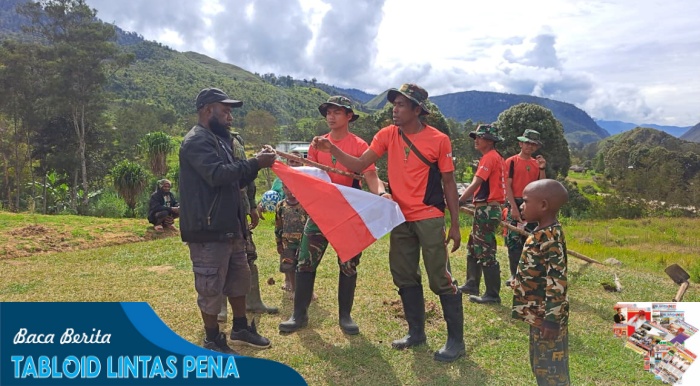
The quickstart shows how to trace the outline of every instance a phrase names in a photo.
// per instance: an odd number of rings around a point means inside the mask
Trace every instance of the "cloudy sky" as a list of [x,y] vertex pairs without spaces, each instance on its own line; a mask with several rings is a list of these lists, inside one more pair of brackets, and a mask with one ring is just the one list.
[[534,2],[499,0],[480,1],[428,0],[85,0],[98,11],[99,18],[181,51],[196,51],[254,72],[287,75],[377,93],[406,82],[414,82],[424,86],[432,96],[467,90],[493,91],[541,96],[572,103],[599,119],[684,126],[700,123],[700,22],[700,2],[672,0],[541,0]]

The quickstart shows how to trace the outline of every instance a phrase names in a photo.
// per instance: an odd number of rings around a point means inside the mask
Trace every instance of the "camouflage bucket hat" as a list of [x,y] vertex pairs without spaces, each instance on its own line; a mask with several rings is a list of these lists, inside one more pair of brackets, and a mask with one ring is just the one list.
[[425,103],[428,98],[428,92],[421,87],[415,84],[407,83],[402,85],[399,89],[392,88],[388,90],[387,99],[389,102],[393,103],[396,97],[399,93],[416,103],[423,109],[420,115],[429,115],[430,113]]
[[326,117],[327,110],[329,105],[333,105],[344,108],[349,112],[353,113],[353,116],[349,122],[353,122],[359,118],[359,115],[354,113],[351,100],[349,98],[342,96],[332,96],[324,103],[320,105],[318,109],[322,116]]
[[523,142],[528,142],[536,144],[541,147],[543,144],[541,140],[541,136],[539,132],[531,129],[526,129],[523,134],[522,136],[517,137],[518,141]]
[[498,131],[497,127],[492,125],[486,124],[480,124],[475,131],[470,132],[469,136],[474,139],[478,136],[479,137],[496,142],[500,142],[504,139],[498,135]]

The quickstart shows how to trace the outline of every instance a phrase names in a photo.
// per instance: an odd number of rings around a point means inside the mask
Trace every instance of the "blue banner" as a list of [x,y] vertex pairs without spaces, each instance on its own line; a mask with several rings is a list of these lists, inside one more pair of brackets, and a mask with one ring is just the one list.
[[267,385],[307,385],[302,377],[287,365],[264,359],[229,355],[204,349],[183,339],[166,326],[147,303],[116,303],[0,303],[0,385],[165,385],[188,384]]

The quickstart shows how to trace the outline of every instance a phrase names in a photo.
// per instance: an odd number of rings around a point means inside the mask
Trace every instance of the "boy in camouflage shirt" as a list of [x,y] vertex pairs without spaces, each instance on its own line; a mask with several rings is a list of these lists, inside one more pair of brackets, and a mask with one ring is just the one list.
[[280,272],[285,273],[285,289],[293,294],[295,289],[295,272],[298,261],[298,255],[304,228],[308,218],[308,215],[291,191],[284,184],[282,188],[286,198],[277,204],[275,216],[275,235],[278,253],[280,254]]
[[543,179],[528,184],[523,192],[523,203],[520,209],[521,217],[528,222],[537,222],[538,226],[527,239],[511,286],[514,291],[512,317],[530,323],[529,350],[531,367],[539,385],[570,385],[568,362],[568,320],[569,306],[567,294],[567,257],[565,240],[562,228],[557,219],[557,212],[568,199],[568,192],[561,183],[550,179]]

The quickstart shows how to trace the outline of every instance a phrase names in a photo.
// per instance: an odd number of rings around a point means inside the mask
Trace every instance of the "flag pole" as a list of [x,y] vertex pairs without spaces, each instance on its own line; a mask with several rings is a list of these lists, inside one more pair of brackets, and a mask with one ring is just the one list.
[[348,172],[335,168],[324,165],[293,154],[287,153],[278,150],[274,150],[278,155],[283,158],[300,162],[306,165],[315,167],[322,170],[338,174],[362,181],[364,180],[364,176],[357,174]]
[[[584,261],[597,264],[604,265],[604,264],[583,254],[579,253],[567,248],[567,254],[569,254]],[[508,229],[518,233],[526,237],[531,235],[530,233],[524,230],[512,225],[505,221],[501,221],[501,225],[502,225]],[[460,209],[461,212],[467,213],[473,216],[474,214],[474,210],[470,208],[462,206]]]

